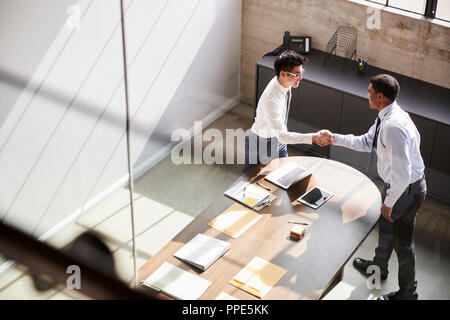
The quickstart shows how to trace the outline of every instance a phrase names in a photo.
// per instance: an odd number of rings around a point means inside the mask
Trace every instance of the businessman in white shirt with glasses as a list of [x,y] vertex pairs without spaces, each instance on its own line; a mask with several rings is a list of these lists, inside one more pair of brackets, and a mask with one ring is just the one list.
[[275,61],[274,66],[276,75],[269,83],[260,97],[257,107],[255,120],[251,128],[247,133],[245,139],[245,162],[244,171],[257,164],[265,164],[275,158],[287,157],[287,144],[310,144],[314,143],[323,146],[335,141],[328,135],[324,135],[324,130],[314,133],[305,134],[287,131],[287,123],[289,112],[291,96],[291,88],[297,88],[304,72],[303,65],[307,60],[306,58],[292,50],[288,50],[281,53]]
[[367,260],[357,257],[353,262],[353,266],[366,273],[369,266],[375,265],[380,268],[381,279],[386,279],[388,275],[388,264],[393,248],[397,253],[399,269],[398,275],[399,291],[390,293],[377,298],[381,300],[414,300],[419,297],[416,291],[417,283],[415,276],[415,250],[413,236],[416,216],[417,212],[426,196],[427,189],[424,173],[424,164],[420,152],[420,136],[408,113],[402,110],[395,100],[400,90],[400,86],[395,78],[386,74],[381,74],[371,78],[368,90],[370,108],[378,110],[378,116],[375,122],[366,134],[360,136],[333,134],[329,137],[335,139],[335,145],[342,146],[361,152],[377,152],[377,172],[384,182],[382,197],[381,215],[378,221],[379,229],[379,239],[373,260]]

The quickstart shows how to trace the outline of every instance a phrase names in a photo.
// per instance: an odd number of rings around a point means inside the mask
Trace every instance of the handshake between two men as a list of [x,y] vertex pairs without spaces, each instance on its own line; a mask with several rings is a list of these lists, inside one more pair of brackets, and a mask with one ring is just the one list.
[[312,142],[315,143],[320,146],[327,146],[331,144],[336,142],[334,138],[334,136],[329,130],[323,129],[325,130],[321,130],[316,133],[314,133],[312,138]]

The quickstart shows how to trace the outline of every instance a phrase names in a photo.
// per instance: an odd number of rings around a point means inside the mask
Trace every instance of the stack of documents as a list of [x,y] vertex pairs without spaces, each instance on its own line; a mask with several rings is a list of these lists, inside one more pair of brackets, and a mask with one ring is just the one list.
[[303,238],[305,233],[305,229],[297,225],[296,225],[292,227],[290,231],[290,238],[294,240],[299,240]]
[[225,190],[225,195],[226,195],[235,200],[251,208],[255,207],[266,202],[270,201],[270,193],[267,191],[254,185],[244,181],[241,181],[226,191]]
[[213,220],[207,224],[210,226],[234,238],[238,237],[247,230],[260,219],[263,217],[259,214],[254,212],[236,203],[231,206],[225,211]]
[[185,300],[197,300],[211,284],[211,282],[200,277],[183,270],[168,263],[164,262],[155,272],[142,282],[142,285],[147,286],[155,290],[160,291],[176,299]]
[[203,234],[198,234],[175,253],[174,256],[179,259],[191,264],[203,270],[205,270],[227,251],[230,249],[230,244],[225,241],[219,240]]
[[248,292],[253,295],[261,299],[288,271],[259,257],[256,257],[239,272],[229,283]]

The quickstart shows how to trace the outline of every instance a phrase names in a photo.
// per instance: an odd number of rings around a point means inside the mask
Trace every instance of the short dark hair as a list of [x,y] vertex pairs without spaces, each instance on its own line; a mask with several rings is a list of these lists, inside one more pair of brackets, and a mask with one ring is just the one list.
[[370,83],[372,84],[372,87],[376,93],[381,93],[387,98],[391,101],[395,100],[400,90],[400,86],[397,80],[393,76],[386,74],[380,74],[375,76],[370,79]]
[[280,75],[280,71],[288,71],[288,72],[292,71],[294,67],[302,65],[306,62],[307,62],[307,58],[303,56],[292,50],[287,50],[279,54],[274,63],[274,68],[276,72],[277,77],[281,76]]

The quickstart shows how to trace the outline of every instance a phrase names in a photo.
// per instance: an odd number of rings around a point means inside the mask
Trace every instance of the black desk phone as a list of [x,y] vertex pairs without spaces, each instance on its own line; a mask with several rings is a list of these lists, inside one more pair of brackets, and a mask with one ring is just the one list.
[[291,36],[289,31],[285,31],[283,38],[283,44],[272,51],[263,56],[278,56],[282,52],[286,50],[293,50],[300,54],[309,54],[311,51],[311,37],[307,36]]
[[309,54],[311,50],[311,37],[305,36],[291,36],[289,31],[284,32],[283,43],[283,51],[288,50],[293,50],[300,54]]

